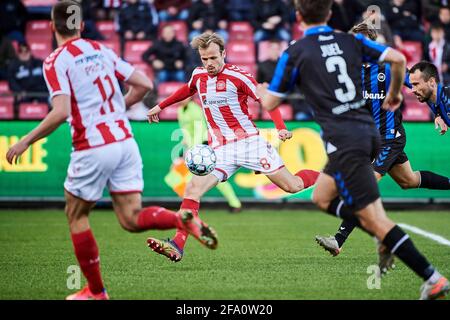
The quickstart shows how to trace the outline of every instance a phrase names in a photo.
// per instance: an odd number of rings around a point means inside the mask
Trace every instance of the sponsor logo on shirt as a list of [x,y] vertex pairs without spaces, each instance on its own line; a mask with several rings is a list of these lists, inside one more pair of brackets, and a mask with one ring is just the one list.
[[385,99],[386,96],[384,90],[383,90],[379,93],[368,93],[367,91],[363,91],[363,98],[365,99],[374,100],[378,100]]
[[203,104],[208,106],[212,106],[216,105],[223,106],[228,105],[227,100],[226,98],[218,99],[212,100],[214,99],[208,99],[205,97],[204,101],[203,99]]

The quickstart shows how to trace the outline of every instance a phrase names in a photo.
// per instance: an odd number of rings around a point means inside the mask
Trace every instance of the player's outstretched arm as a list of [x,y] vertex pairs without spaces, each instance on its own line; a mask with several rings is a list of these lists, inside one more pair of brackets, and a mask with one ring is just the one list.
[[277,108],[281,102],[281,98],[275,96],[271,94],[268,90],[268,86],[267,82],[262,84],[258,84],[257,89],[257,93],[260,98],[260,103],[263,108],[267,110],[278,131],[280,140],[284,141],[292,137],[292,133],[289,131],[287,129],[281,114],[280,110]]
[[150,123],[155,122],[159,122],[158,114],[165,108],[169,106],[182,101],[192,96],[197,91],[190,89],[189,84],[184,84],[186,85],[181,86],[178,90],[154,107],[147,113],[148,122]]
[[399,108],[402,100],[401,89],[403,85],[405,79],[406,59],[403,54],[393,48],[389,48],[384,58],[384,62],[391,63],[391,82],[388,94],[383,105],[383,108],[392,111],[394,111]]
[[7,160],[11,165],[13,162],[17,163],[18,158],[26,151],[31,144],[49,135],[61,125],[67,118],[70,114],[70,97],[67,95],[57,95],[52,100],[53,109],[49,113],[40,124],[17,143],[9,149],[6,155]]
[[275,126],[278,131],[279,137],[280,140],[285,141],[291,138],[293,133],[288,130],[282,117],[281,112],[279,108],[275,108],[275,109],[268,111],[271,118],[275,125]]
[[141,72],[137,70],[135,70],[126,82],[130,85],[130,89],[125,96],[125,100],[126,108],[128,108],[142,100],[147,92],[153,89],[153,84],[151,80]]

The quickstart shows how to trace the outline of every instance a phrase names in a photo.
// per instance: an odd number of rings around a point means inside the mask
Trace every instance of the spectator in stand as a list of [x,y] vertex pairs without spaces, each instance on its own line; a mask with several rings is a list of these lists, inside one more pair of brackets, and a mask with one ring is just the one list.
[[391,4],[390,8],[387,12],[386,16],[389,24],[394,34],[404,40],[419,41],[423,41],[424,35],[423,28],[421,22],[421,2],[414,0],[391,0],[390,4]]
[[[390,1],[384,0],[371,0],[368,5],[374,5],[379,7],[381,11],[382,14],[386,16],[387,13],[390,9]],[[366,3],[367,5],[367,0]]]
[[192,5],[192,0],[155,0],[154,3],[159,15],[159,19],[164,22],[168,21],[183,20],[187,20],[189,16],[189,12],[188,8]]
[[48,102],[48,94],[42,70],[43,61],[32,56],[29,46],[25,43],[19,43],[17,58],[10,63],[8,67],[8,77],[10,90],[15,94],[15,103],[16,105],[22,102]]
[[161,40],[156,41],[147,51],[145,51],[142,56],[142,60],[151,65],[157,73],[158,82],[176,81],[181,82],[185,82],[185,73],[184,69],[186,64],[186,49],[182,43],[175,39],[175,29],[171,25],[167,25],[162,29]]
[[151,39],[156,36],[158,25],[158,15],[154,6],[147,1],[139,0],[127,0],[123,3],[119,13],[119,28],[121,36],[123,40],[140,40]]
[[189,35],[190,42],[195,37],[206,31],[216,32],[227,42],[228,38],[228,34],[227,30],[228,26],[227,18],[227,13],[223,4],[223,1],[219,0],[199,0],[193,4],[190,10],[188,21],[189,27],[191,31]]
[[96,21],[97,19],[96,12],[100,5],[99,1],[83,0],[81,3],[83,20],[85,25],[84,29],[81,35],[82,37],[94,40],[104,40],[104,38],[98,30],[96,26]]
[[193,71],[200,65],[202,65],[202,62],[197,50],[195,49],[193,49],[189,46],[186,53],[187,55],[187,59],[186,74],[192,74]]
[[434,23],[435,22],[439,21],[439,11],[441,7],[446,6],[450,3],[449,2],[448,0],[427,0],[422,2],[423,8],[422,7],[423,18],[428,22]]
[[98,3],[99,3],[98,8],[96,11],[96,15],[98,20],[113,20],[117,18],[117,13],[120,9],[124,0],[93,0]]
[[272,79],[275,72],[276,66],[279,58],[282,52],[282,47],[280,41],[276,40],[271,40],[270,45],[268,49],[268,59],[264,61],[258,63],[257,70],[257,75],[256,79],[258,83],[270,83]]
[[0,28],[0,80],[7,80],[8,77],[7,72],[8,66],[10,62],[16,58],[16,53],[11,41]]
[[[256,79],[258,83],[270,83],[273,77],[279,57],[280,57],[283,51],[282,43],[277,40],[272,40],[268,49],[268,59],[262,62],[258,63],[258,68],[257,75]],[[305,120],[311,120],[312,118],[311,108],[301,96],[299,90],[296,88],[293,93],[294,94],[292,98],[287,98],[285,102],[290,104],[293,109],[295,119],[300,121]]]
[[288,26],[289,20],[289,11],[285,3],[281,0],[256,0],[254,5],[253,12],[254,15],[252,23],[255,30],[254,39],[255,42],[259,42],[265,40],[271,40],[275,39],[285,41],[290,41],[291,37]]
[[446,6],[445,7],[441,7],[439,10],[439,16],[438,20],[441,24],[443,27],[445,31],[445,35],[446,41],[450,43],[450,8]]
[[230,21],[251,21],[252,17],[252,10],[254,5],[254,1],[252,0],[245,0],[247,1],[239,0],[229,0],[227,4],[227,9]]
[[0,29],[6,34],[9,39],[20,42],[24,42],[25,40],[24,36],[28,13],[26,8],[20,0],[0,0]]
[[346,32],[352,28],[359,19],[364,11],[367,9],[362,5],[359,0],[334,0],[332,7],[332,15],[328,23],[332,28]]
[[433,24],[430,29],[431,41],[428,45],[424,51],[424,59],[434,64],[437,68],[441,82],[444,82],[444,86],[450,83],[450,72],[449,68],[450,62],[450,46],[447,42],[445,38],[445,32],[443,26],[440,24]]

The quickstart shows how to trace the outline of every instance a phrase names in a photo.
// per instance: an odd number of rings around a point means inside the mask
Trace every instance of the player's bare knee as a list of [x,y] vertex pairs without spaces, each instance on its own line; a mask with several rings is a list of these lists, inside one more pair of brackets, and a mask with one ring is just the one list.
[[129,232],[132,233],[137,233],[141,231],[141,230],[138,225],[137,220],[133,220],[132,218],[125,218],[119,220],[121,226],[124,230]]
[[124,230],[129,232],[132,233],[137,233],[142,231],[138,223],[138,216],[141,209],[134,209],[129,212],[120,216],[119,222],[121,226]]
[[126,221],[127,222],[122,222],[120,223],[122,228],[126,231],[132,233],[137,233],[141,231],[141,229],[135,223]]
[[409,178],[404,180],[403,180],[398,183],[400,187],[404,190],[408,189],[417,188],[418,184],[413,178]]
[[315,205],[319,207],[322,211],[326,211],[327,210],[329,205],[330,205],[330,201],[329,201],[322,197],[320,195],[318,192],[314,192],[312,196],[312,200]]
[[316,203],[316,205],[323,211],[327,211],[330,204],[330,202],[328,201],[324,201],[322,200]]
[[409,180],[408,179],[404,179],[396,182],[398,183],[398,184],[400,188],[404,189],[402,190],[409,189],[411,188],[410,184],[411,185]]
[[69,224],[69,225],[76,224],[78,220],[81,220],[84,216],[88,216],[86,215],[84,215],[78,210],[74,206],[66,205],[65,210],[66,216],[68,220]]
[[397,180],[398,185],[403,189],[407,189],[418,188],[418,187],[420,183],[420,173],[416,172],[412,172],[411,174],[406,175],[399,180]]
[[401,182],[400,181],[399,186],[404,190],[411,188],[409,184],[410,183],[405,182]]
[[368,232],[370,234],[378,238],[380,236],[380,232],[383,228],[382,227],[384,220],[380,217],[374,217],[365,215],[357,214],[356,215],[360,223],[362,228]]
[[360,216],[358,216],[358,219],[362,227],[363,228],[368,231],[371,232],[373,232],[374,226],[373,221],[364,218]]
[[77,233],[81,231],[79,230],[84,230],[89,227],[88,218],[88,213],[83,214],[83,213],[78,210],[75,210],[75,208],[67,208],[67,205],[65,210],[69,226],[69,228],[72,233]]

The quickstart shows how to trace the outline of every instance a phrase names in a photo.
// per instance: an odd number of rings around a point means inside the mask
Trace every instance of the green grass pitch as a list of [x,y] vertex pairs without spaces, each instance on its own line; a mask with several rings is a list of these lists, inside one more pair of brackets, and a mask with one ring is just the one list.
[[[100,249],[102,274],[111,299],[360,299],[418,299],[421,280],[401,262],[397,261],[397,268],[381,280],[381,289],[368,289],[367,281],[370,276],[367,272],[368,266],[376,264],[375,242],[370,237],[358,230],[354,232],[339,257],[332,257],[314,242],[315,234],[333,234],[341,221],[317,211],[271,210],[251,210],[235,215],[222,211],[205,210],[201,212],[203,218],[219,232],[219,248],[214,251],[204,248],[194,239],[189,239],[183,260],[179,263],[174,263],[148,249],[146,243],[147,236],[170,237],[174,231],[153,231],[137,234],[130,234],[121,229],[112,211],[97,210],[91,214],[91,225]],[[76,264],[65,216],[62,210],[47,211],[35,210],[2,210],[0,214],[0,299],[61,299],[73,292],[67,288],[68,266]],[[418,212],[389,212],[391,218],[397,222],[409,224],[450,239],[450,212],[422,211]],[[444,275],[450,276],[450,248],[426,238],[410,233],[415,244]]]

